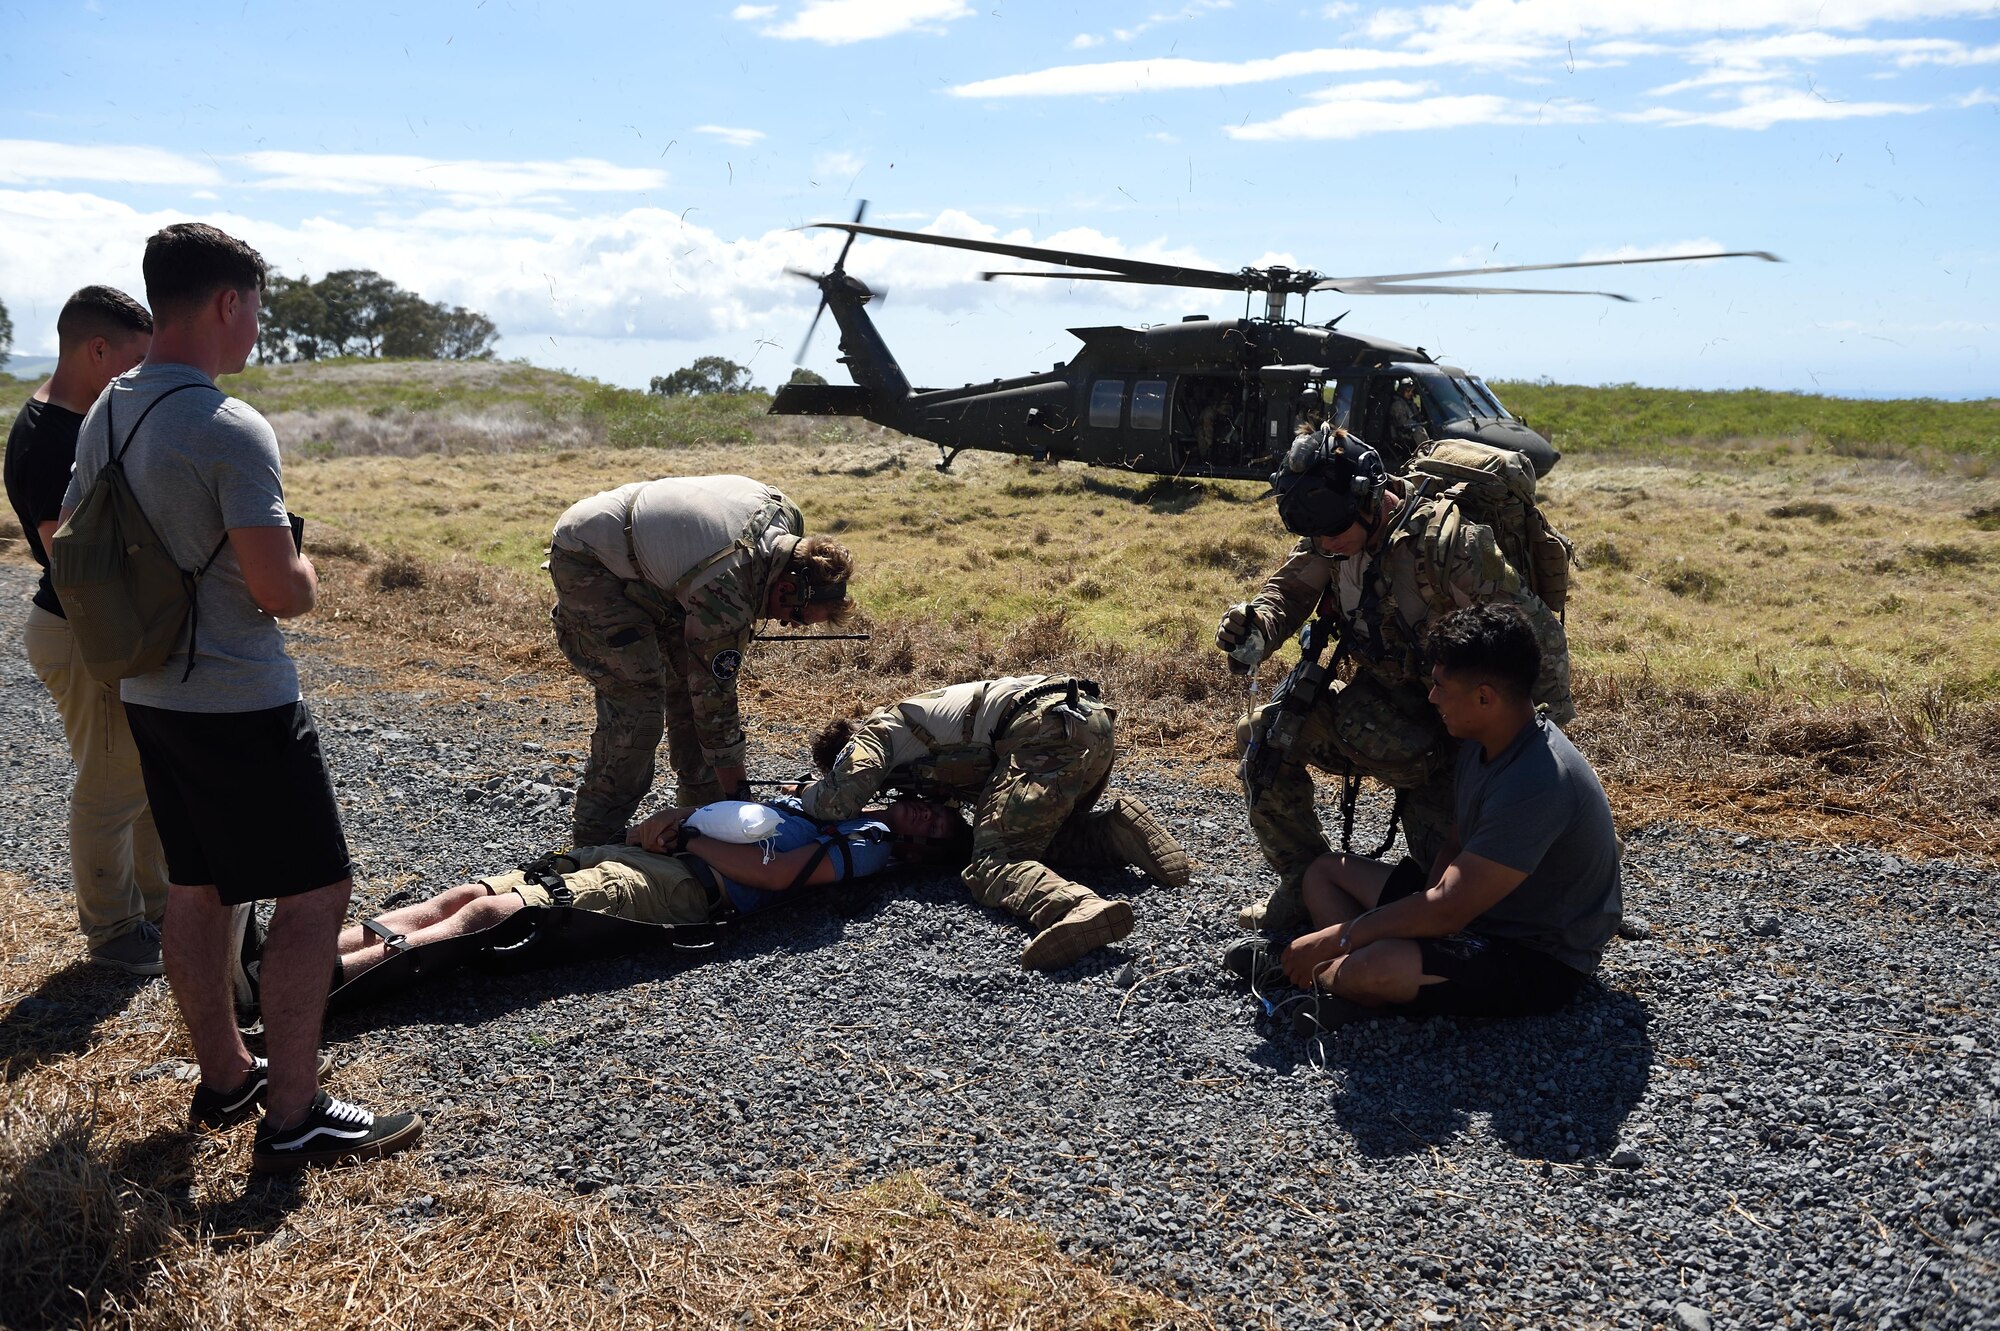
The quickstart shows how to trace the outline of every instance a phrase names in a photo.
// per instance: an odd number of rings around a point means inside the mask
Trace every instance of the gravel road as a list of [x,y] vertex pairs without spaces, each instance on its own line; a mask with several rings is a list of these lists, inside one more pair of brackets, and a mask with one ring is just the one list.
[[[1113,776],[1174,826],[1198,864],[1193,886],[1175,893],[1119,872],[1092,876],[1093,886],[1133,897],[1139,926],[1127,943],[1054,975],[1019,970],[1020,926],[978,906],[948,877],[907,875],[755,922],[718,957],[692,966],[654,953],[507,978],[465,974],[330,1023],[329,1041],[348,1056],[395,1055],[413,1069],[407,1099],[431,1120],[425,1148],[436,1169],[559,1192],[608,1192],[638,1204],[691,1180],[744,1185],[796,1168],[866,1179],[914,1167],[946,1194],[1046,1228],[1069,1251],[1202,1306],[1224,1325],[1990,1326],[2000,1322],[1999,878],[1986,868],[1656,824],[1629,838],[1627,901],[1636,937],[1614,941],[1601,980],[1561,1015],[1506,1023],[1384,1021],[1306,1042],[1218,972],[1235,908],[1263,892],[1263,874],[1236,798],[1129,759]],[[512,864],[561,842],[587,716],[496,689],[485,697],[391,692],[323,662],[308,620],[296,640],[371,907]],[[0,846],[36,892],[62,894],[66,757],[54,712],[16,646],[0,666]],[[0,636],[18,643],[28,572],[0,566]],[[799,758],[763,752],[752,771],[789,776]]]

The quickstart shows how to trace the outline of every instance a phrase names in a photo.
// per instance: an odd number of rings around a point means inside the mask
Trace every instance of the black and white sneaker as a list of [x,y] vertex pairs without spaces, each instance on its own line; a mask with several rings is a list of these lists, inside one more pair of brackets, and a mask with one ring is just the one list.
[[260,971],[265,932],[257,916],[254,902],[234,906],[232,911],[230,948],[232,991],[239,1027],[250,1027],[258,1023],[261,1013]]
[[301,1122],[283,1129],[275,1128],[268,1114],[258,1128],[253,1148],[252,1171],[260,1174],[296,1171],[311,1166],[380,1158],[415,1144],[422,1132],[422,1119],[414,1112],[378,1116],[358,1106],[329,1096],[323,1091],[318,1094]]
[[[221,1130],[247,1120],[264,1105],[268,1083],[268,1060],[256,1056],[244,1082],[236,1090],[218,1093],[198,1084],[190,1104],[189,1123],[192,1130]],[[317,1073],[323,1078],[333,1069],[333,1055],[322,1050]]]

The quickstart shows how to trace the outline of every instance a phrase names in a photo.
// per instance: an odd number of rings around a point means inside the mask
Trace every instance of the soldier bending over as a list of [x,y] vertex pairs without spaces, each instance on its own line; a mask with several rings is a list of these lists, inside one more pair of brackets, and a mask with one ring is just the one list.
[[695,806],[743,793],[745,773],[736,684],[756,621],[774,618],[791,625],[841,622],[853,609],[846,592],[853,561],[845,547],[825,537],[804,537],[799,509],[773,487],[736,475],[639,481],[580,501],[563,514],[554,531],[549,566],[557,597],[552,616],[560,650],[596,691],[596,721],[588,764],[576,795],[572,843],[583,847],[623,841],[628,820],[651,787],[663,729],[677,778],[676,805]]

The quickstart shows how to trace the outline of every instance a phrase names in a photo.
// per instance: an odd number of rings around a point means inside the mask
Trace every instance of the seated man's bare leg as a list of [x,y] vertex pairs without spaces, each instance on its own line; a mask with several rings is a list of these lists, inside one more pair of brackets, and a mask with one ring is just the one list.
[[[524,900],[517,892],[494,894],[482,883],[452,889],[433,901],[472,890],[482,895],[461,897],[458,908],[432,923],[412,931],[403,930],[406,946],[419,947],[444,939],[481,931],[500,923],[522,908]],[[351,979],[385,960],[389,953],[386,942],[370,932],[358,949],[342,952],[341,963],[343,979]]]
[[1384,862],[1353,855],[1335,853],[1318,857],[1307,869],[1302,882],[1303,899],[1316,929],[1349,922],[1376,905],[1393,868]]
[[[377,918],[382,925],[406,937],[442,921],[474,901],[489,896],[489,890],[484,884],[474,882],[453,887],[427,900],[386,912]],[[380,937],[359,923],[342,928],[337,947],[342,957],[380,943]]]
[[1317,985],[1328,992],[1369,1008],[1413,1002],[1423,984],[1441,983],[1444,977],[1428,975],[1423,972],[1421,946],[1409,939],[1389,939],[1371,943],[1335,961],[1318,974]]

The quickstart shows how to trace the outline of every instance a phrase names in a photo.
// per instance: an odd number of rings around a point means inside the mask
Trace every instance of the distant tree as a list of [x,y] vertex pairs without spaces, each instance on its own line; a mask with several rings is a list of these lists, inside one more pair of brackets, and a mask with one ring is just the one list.
[[0,362],[10,357],[14,332],[12,322],[4,302],[0,302]]
[[303,279],[274,275],[268,281],[260,316],[259,350],[260,360],[279,362],[316,359],[327,353],[325,301],[311,283]]
[[368,356],[379,355],[384,321],[394,308],[398,297],[404,294],[393,282],[370,270],[339,270],[326,275],[315,287],[326,306],[325,333],[336,354]]
[[787,381],[788,384],[797,384],[817,386],[825,386],[828,381],[822,376],[815,372],[803,367],[796,367]]
[[413,293],[397,288],[377,306],[374,326],[379,354],[385,357],[409,359],[440,359],[443,316],[440,308]]
[[499,334],[494,324],[478,311],[431,302],[372,271],[356,269],[332,271],[316,282],[274,274],[267,287],[259,340],[260,359],[271,361],[294,361],[341,355],[431,359],[487,359]]
[[455,305],[442,316],[440,355],[444,359],[467,360],[487,360],[493,357],[493,344],[499,337],[497,326],[482,313]]
[[699,357],[692,365],[677,370],[665,376],[654,376],[650,382],[650,393],[666,396],[748,393],[752,387],[749,368],[719,356]]

